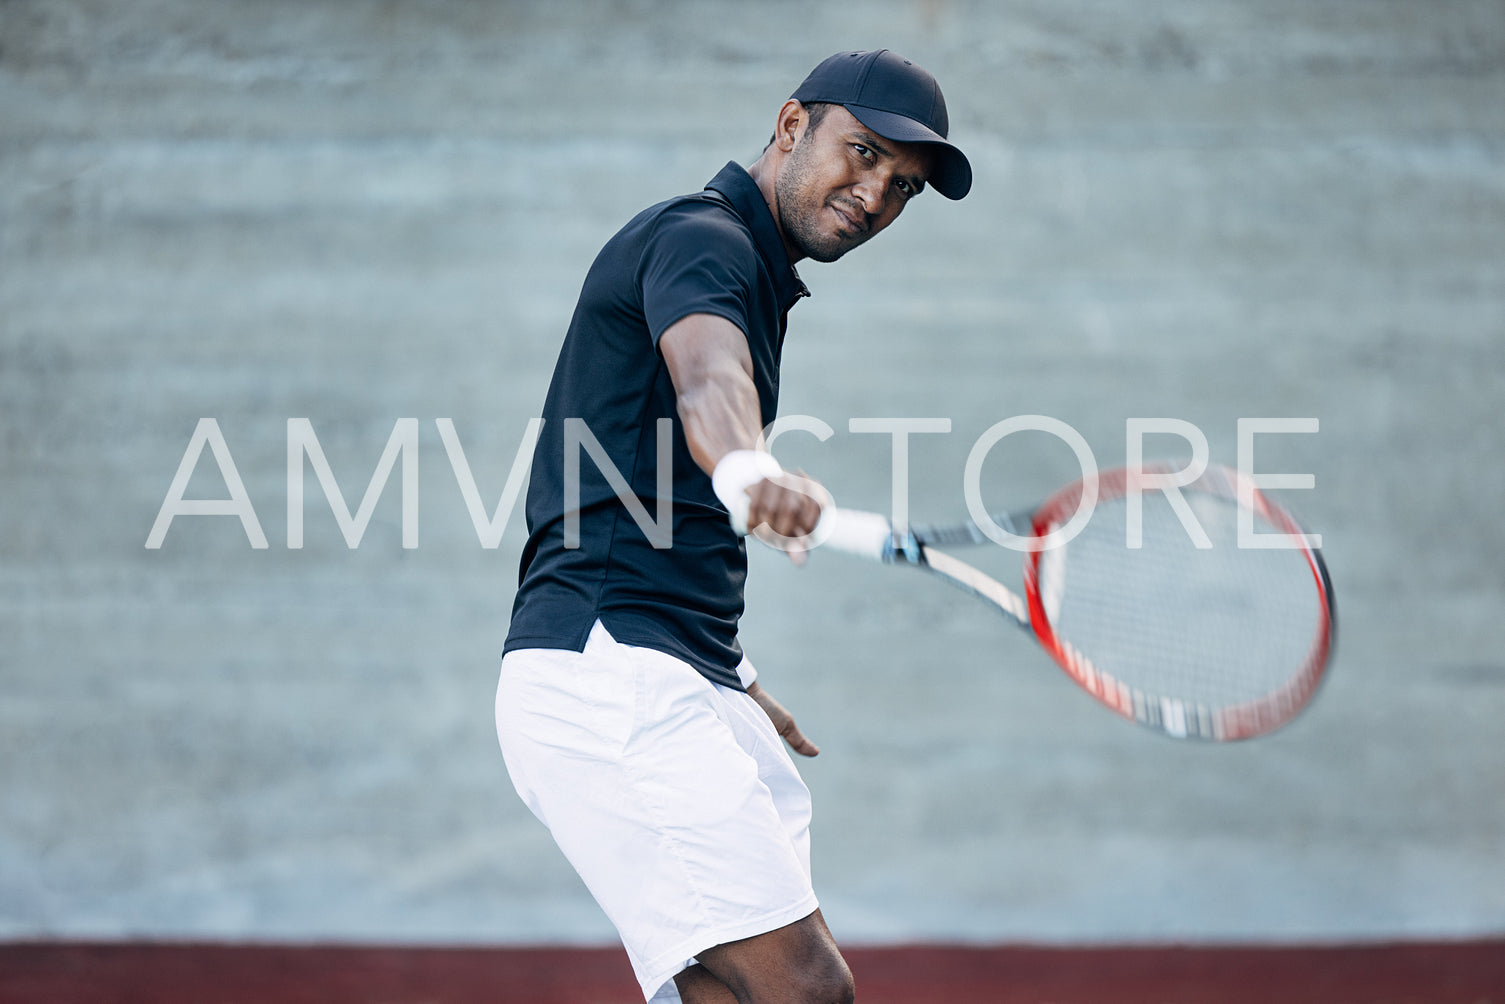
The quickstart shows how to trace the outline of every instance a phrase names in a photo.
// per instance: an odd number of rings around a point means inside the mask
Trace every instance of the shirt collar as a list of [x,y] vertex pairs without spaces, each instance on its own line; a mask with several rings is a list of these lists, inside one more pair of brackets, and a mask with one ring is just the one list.
[[776,223],[760,189],[747,171],[735,162],[730,162],[705,186],[723,195],[749,228],[759,252],[772,277],[780,304],[786,311],[798,298],[809,296],[809,291],[790,262]]

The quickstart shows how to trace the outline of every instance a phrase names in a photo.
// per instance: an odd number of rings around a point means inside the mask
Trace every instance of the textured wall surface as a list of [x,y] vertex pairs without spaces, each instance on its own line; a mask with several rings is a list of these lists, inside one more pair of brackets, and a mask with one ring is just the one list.
[[[1080,429],[1104,466],[1123,462],[1128,417],[1193,421],[1231,464],[1239,416],[1317,417],[1319,434],[1260,439],[1258,469],[1314,473],[1316,488],[1283,496],[1325,539],[1342,613],[1339,658],[1316,705],[1273,738],[1224,748],[1172,743],[1122,723],[1082,696],[1018,633],[919,576],[884,575],[823,554],[799,571],[770,551],[754,555],[745,642],[766,680],[825,751],[804,769],[817,798],[816,885],[839,938],[1069,941],[1282,940],[1495,934],[1505,931],[1505,625],[1505,432],[1505,3],[1495,0],[857,2],[808,11],[801,4],[129,3],[4,0],[0,24],[0,936],[162,936],[473,941],[609,940],[611,929],[510,787],[492,732],[492,692],[523,533],[518,513],[495,549],[481,547],[434,420],[451,419],[489,511],[543,391],[583,273],[602,241],[638,210],[756,156],[782,100],[817,60],[838,49],[888,45],[936,72],[977,181],[964,203],[923,197],[890,232],[837,264],[802,270],[815,295],[792,314],[783,407],[834,427],[827,442],[792,434],[779,447],[851,505],[883,508],[890,489],[887,439],[847,432],[852,416],[949,417],[952,433],[915,438],[910,504],[932,519],[960,518],[967,449],[999,419],[1045,413]],[[353,512],[399,418],[418,420],[418,548],[405,549],[396,472],[352,551],[308,467],[304,547],[288,547],[287,422],[308,418]],[[178,517],[157,550],[144,545],[196,425],[214,417],[270,546],[256,550],[233,517]],[[1021,437],[994,452],[987,490],[999,506],[1027,504],[1075,469],[1060,443]],[[206,451],[187,496],[225,499],[226,481]]]

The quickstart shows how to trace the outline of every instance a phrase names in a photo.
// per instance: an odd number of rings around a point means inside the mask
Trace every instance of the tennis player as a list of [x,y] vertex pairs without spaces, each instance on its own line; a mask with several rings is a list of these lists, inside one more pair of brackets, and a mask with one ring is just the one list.
[[746,571],[746,546],[728,516],[742,511],[756,533],[799,539],[816,527],[824,492],[815,481],[783,472],[763,446],[762,430],[775,419],[781,350],[789,308],[808,292],[792,266],[803,258],[831,262],[888,227],[925,187],[959,200],[972,184],[969,162],[949,141],[945,99],[931,74],[888,50],[839,53],[822,62],[779,109],[771,141],[750,168],[728,163],[702,191],[657,204],[635,217],[606,244],[588,273],[548,391],[525,507],[529,531],[496,700],[497,729],[510,777],[619,931],[647,1000],[849,1002],[853,980],[820,914],[809,872],[810,795],[782,742],[804,756],[818,753],[784,708],[760,687],[736,637]]

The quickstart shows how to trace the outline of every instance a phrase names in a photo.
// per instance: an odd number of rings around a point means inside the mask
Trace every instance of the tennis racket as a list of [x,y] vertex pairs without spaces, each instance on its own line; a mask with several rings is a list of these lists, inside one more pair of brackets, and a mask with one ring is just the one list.
[[[1335,603],[1325,562],[1292,516],[1234,471],[1214,464],[1177,494],[1148,488],[1123,468],[1064,487],[1031,511],[993,515],[987,533],[976,522],[947,526],[912,526],[900,533],[880,514],[828,507],[811,542],[873,560],[916,567],[983,599],[1026,630],[1080,688],[1114,711],[1142,725],[1176,738],[1228,741],[1260,736],[1286,724],[1312,699],[1329,663],[1335,636]],[[1024,551],[1022,595],[942,549],[1002,543]],[[1300,547],[1239,547],[1241,518],[1246,532],[1290,534]],[[1142,526],[1142,546],[1130,548],[1126,533],[1135,518]],[[1145,475],[1176,475],[1171,467],[1150,465]]]

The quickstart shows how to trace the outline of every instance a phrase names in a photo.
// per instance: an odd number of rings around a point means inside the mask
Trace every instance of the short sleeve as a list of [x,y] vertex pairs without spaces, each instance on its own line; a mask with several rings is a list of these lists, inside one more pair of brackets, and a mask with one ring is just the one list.
[[749,330],[750,302],[760,260],[750,235],[723,209],[703,203],[689,203],[664,213],[645,244],[637,275],[645,319],[655,348],[664,331],[685,317],[699,312],[720,316],[737,325],[745,333]]

